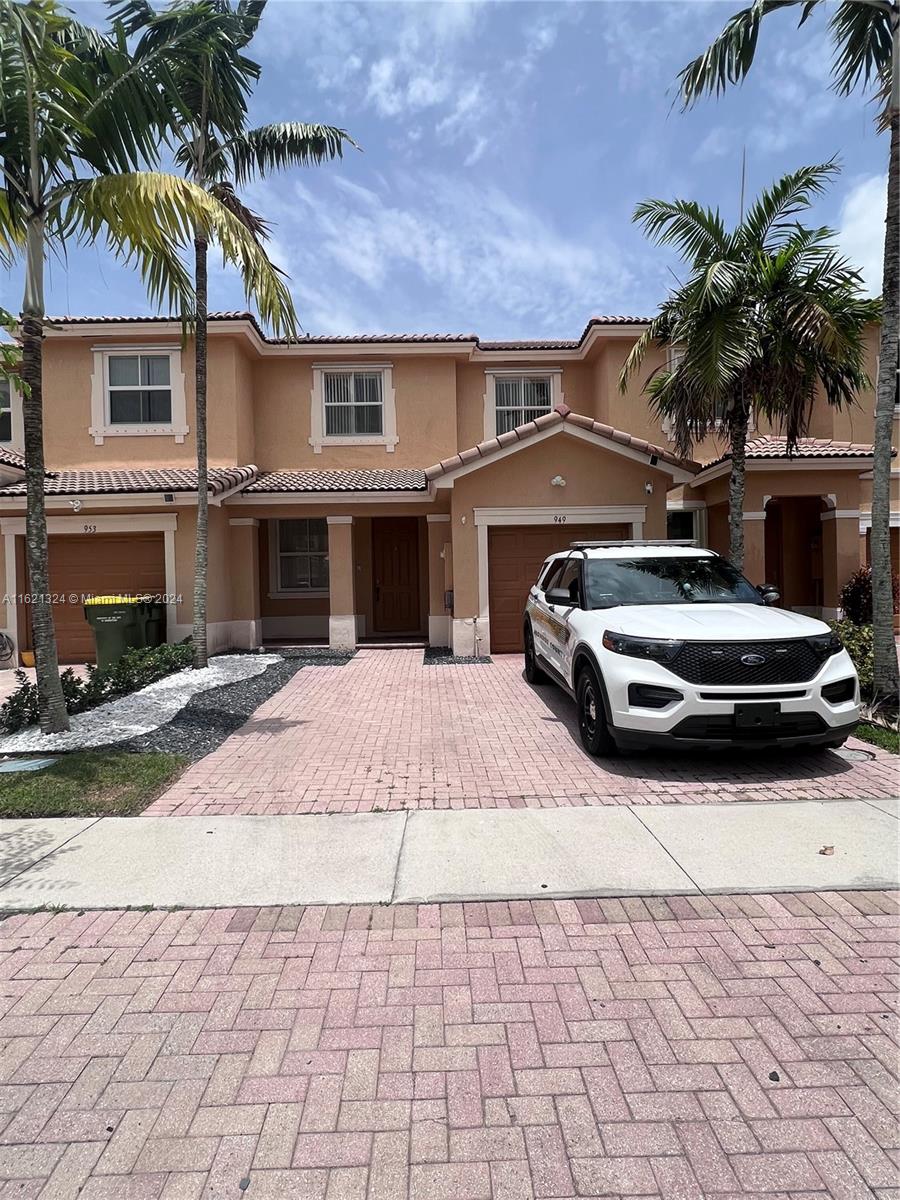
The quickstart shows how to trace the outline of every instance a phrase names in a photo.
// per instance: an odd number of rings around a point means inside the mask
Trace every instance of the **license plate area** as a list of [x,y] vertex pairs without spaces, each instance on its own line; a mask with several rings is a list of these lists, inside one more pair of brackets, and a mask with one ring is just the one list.
[[741,729],[764,729],[776,726],[781,722],[781,703],[737,703],[734,710],[735,726]]

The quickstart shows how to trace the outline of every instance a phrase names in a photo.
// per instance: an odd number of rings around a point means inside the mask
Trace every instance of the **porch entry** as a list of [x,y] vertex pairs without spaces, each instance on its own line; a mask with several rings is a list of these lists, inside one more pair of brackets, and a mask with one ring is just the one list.
[[373,591],[373,632],[377,634],[419,633],[421,629],[419,555],[419,518],[405,517],[378,517],[372,519]]

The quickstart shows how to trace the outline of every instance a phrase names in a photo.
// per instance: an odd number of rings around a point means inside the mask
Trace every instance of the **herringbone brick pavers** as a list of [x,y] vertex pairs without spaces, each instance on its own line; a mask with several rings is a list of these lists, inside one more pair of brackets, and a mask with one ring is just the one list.
[[521,656],[500,656],[489,665],[424,665],[422,650],[361,650],[348,664],[301,671],[216,750],[195,764],[147,811],[146,815],[290,814],[414,809],[548,807],[578,805],[721,803],[731,801],[892,797],[897,793],[896,758],[880,750],[863,762],[848,762],[835,753],[720,752],[702,756],[633,755],[616,759],[594,760],[580,748],[573,703],[555,686],[532,688],[523,680]]
[[408,907],[16,914],[0,923],[0,1199],[211,1200],[539,1200],[610,1196],[894,1200],[898,1183],[898,897],[865,893],[454,904]]

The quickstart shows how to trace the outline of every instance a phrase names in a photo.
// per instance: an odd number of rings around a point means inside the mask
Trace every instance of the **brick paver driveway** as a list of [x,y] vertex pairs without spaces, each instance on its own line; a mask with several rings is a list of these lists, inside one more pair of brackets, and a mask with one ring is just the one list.
[[874,893],[528,902],[410,907],[72,913],[13,916],[0,925],[0,1197],[21,1200],[226,1200],[512,1200],[606,1196],[820,1198],[895,1198],[900,1137],[890,1110],[897,1098],[897,898]]
[[677,803],[842,797],[883,797],[897,794],[897,760],[882,752],[861,763],[851,763],[832,753],[806,755],[795,753],[641,755],[601,761],[590,758],[580,747],[572,702],[556,687],[531,688],[524,682],[520,656],[500,656],[490,665],[423,665],[422,651],[361,651],[346,665],[303,669],[220,748],[192,767],[147,813],[154,815],[258,813],[355,812],[409,808],[517,807],[595,804]]

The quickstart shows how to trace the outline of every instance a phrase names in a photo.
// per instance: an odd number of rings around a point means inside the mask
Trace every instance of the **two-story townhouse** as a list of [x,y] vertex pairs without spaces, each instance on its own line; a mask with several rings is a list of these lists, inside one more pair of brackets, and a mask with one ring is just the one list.
[[[519,650],[525,596],[545,555],[576,538],[691,536],[726,551],[728,457],[713,437],[697,449],[695,462],[680,458],[635,380],[623,395],[618,373],[645,320],[599,316],[573,341],[486,342],[473,335],[309,337],[290,344],[266,338],[249,314],[227,313],[211,317],[209,345],[210,439],[209,620],[212,649],[322,640],[341,648],[372,640],[421,639],[465,655]],[[90,660],[93,642],[81,606],[82,595],[127,591],[166,594],[170,641],[190,634],[196,487],[191,350],[177,322],[161,318],[60,318],[50,322],[44,347],[45,431],[51,582],[62,661]],[[748,458],[745,530],[749,578],[781,585],[785,604],[830,616],[837,612],[839,586],[866,555],[873,393],[866,392],[855,409],[840,414],[818,404],[809,433],[791,460],[773,430],[755,428]],[[31,645],[25,561],[20,402],[15,394],[0,393],[0,566],[6,594],[0,624],[19,652]],[[870,374],[876,375],[877,330],[870,337]],[[646,364],[648,373],[664,362],[661,352]]]

